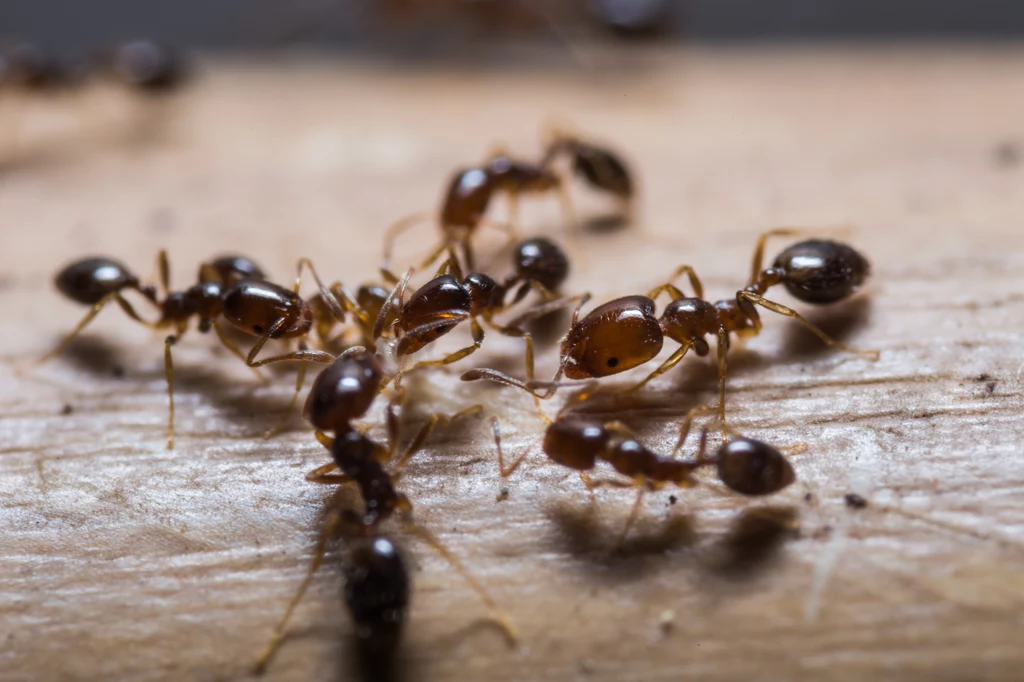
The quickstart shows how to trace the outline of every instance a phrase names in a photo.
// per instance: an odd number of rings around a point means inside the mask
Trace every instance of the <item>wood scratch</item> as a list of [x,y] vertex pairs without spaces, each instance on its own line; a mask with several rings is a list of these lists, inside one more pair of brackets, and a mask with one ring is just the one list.
[[804,622],[809,625],[816,622],[821,609],[823,594],[831,577],[835,570],[839,557],[847,539],[847,528],[845,523],[836,527],[830,541],[823,550],[820,558],[815,568],[811,588],[804,606]]

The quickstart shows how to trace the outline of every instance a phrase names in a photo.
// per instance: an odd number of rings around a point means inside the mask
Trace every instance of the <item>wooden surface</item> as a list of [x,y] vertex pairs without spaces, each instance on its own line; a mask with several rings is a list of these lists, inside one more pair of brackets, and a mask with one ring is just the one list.
[[[383,225],[408,212],[433,207],[452,167],[480,158],[496,139],[532,154],[545,119],[567,119],[626,150],[643,183],[639,230],[588,234],[576,248],[570,290],[591,290],[598,299],[648,290],[683,261],[697,265],[711,297],[727,297],[744,282],[755,236],[772,225],[851,225],[846,235],[874,264],[870,284],[856,301],[811,316],[849,343],[882,351],[877,362],[830,352],[781,317],[731,357],[729,409],[736,428],[779,445],[807,443],[808,452],[793,459],[800,482],[773,499],[752,503],[709,487],[649,496],[641,519],[621,554],[613,546],[633,498],[630,491],[602,490],[593,505],[574,474],[546,462],[537,442],[543,427],[522,394],[457,382],[461,369],[484,364],[519,372],[518,343],[495,338],[473,359],[417,382],[407,424],[481,400],[502,417],[510,453],[531,452],[504,503],[484,420],[447,432],[411,464],[405,484],[421,522],[441,537],[505,607],[521,632],[521,645],[509,650],[495,630],[474,624],[487,613],[464,582],[426,547],[405,539],[416,564],[415,594],[402,655],[409,680],[865,680],[1020,679],[1024,656],[1024,464],[1021,389],[1024,289],[1024,170],[1000,144],[1024,144],[1024,51],[888,50],[709,51],[655,57],[642,69],[590,74],[566,69],[398,72],[356,63],[210,63],[201,81],[140,130],[147,109],[109,92],[22,107],[0,101],[5,127],[20,119],[17,154],[0,175],[2,358],[0,396],[0,680],[227,680],[243,678],[306,569],[327,491],[302,479],[327,456],[300,421],[270,442],[259,436],[286,404],[292,374],[283,371],[265,388],[211,339],[194,333],[178,346],[178,447],[164,450],[165,398],[160,339],[110,310],[66,356],[19,378],[13,369],[48,349],[83,313],[54,292],[50,277],[66,261],[90,253],[115,255],[149,277],[157,249],[170,249],[175,283],[187,283],[201,258],[241,250],[285,280],[299,256],[312,255],[326,276],[355,284],[374,275]],[[330,562],[301,608],[267,680],[351,679],[346,642],[352,626],[340,604],[337,561]],[[677,415],[715,397],[713,363],[690,357],[646,394],[650,409],[626,415],[650,445],[668,450]],[[523,232],[559,234],[556,201],[528,201]],[[426,227],[402,246],[409,261],[435,238]],[[604,208],[576,187],[582,214]],[[855,512],[842,499],[855,491],[871,506]],[[551,372],[555,356],[548,346],[539,373]],[[482,254],[501,242],[493,236],[480,241]]]

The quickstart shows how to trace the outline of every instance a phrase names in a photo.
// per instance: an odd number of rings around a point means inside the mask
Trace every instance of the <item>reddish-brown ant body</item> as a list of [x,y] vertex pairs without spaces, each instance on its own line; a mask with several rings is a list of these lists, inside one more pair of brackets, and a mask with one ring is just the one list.
[[[646,447],[628,427],[618,421],[609,421],[564,411],[546,429],[542,447],[545,454],[557,464],[579,471],[581,479],[589,490],[605,484],[621,487],[639,487],[638,494],[620,539],[624,539],[636,518],[645,492],[657,490],[668,484],[689,489],[697,484],[694,474],[700,469],[713,466],[720,481],[733,491],[746,496],[766,496],[780,491],[795,481],[795,474],[790,464],[778,449],[764,442],[744,436],[723,437],[723,441],[714,456],[707,457],[707,429],[702,430],[698,454],[692,461],[675,458],[688,436],[694,416],[710,410],[700,406],[692,411],[682,420],[679,437],[671,455],[667,457]],[[593,470],[599,461],[607,462],[617,472],[631,479],[630,483],[592,480],[586,472]],[[495,417],[492,422],[500,472],[503,479],[512,474],[523,462],[525,454],[507,468],[504,464],[498,422]],[[804,446],[798,445],[793,450],[803,451]]]
[[[557,299],[551,289],[558,288],[568,275],[569,263],[563,251],[550,240],[540,238],[525,241],[514,252],[513,260],[516,270],[501,284],[487,274],[474,272],[463,277],[458,262],[450,257],[434,277],[405,299],[408,275],[399,283],[378,318],[373,338],[380,336],[384,322],[393,319],[392,325],[397,339],[394,352],[400,358],[413,354],[448,333],[466,319],[470,322],[473,341],[471,345],[455,351],[438,360],[420,361],[410,369],[451,364],[468,356],[480,348],[485,337],[481,321],[498,333],[523,339],[526,345],[525,358],[528,377],[533,378],[534,353],[532,337],[518,326],[524,321],[566,305],[572,298]],[[510,304],[520,301],[530,289],[538,290],[546,301],[520,316],[514,325],[498,326],[493,317],[507,309],[506,299],[509,291],[518,284],[519,288]]]
[[[474,269],[474,259],[469,240],[480,225],[489,225],[505,231],[512,239],[518,226],[518,198],[524,194],[558,192],[562,201],[563,217],[571,219],[572,210],[560,176],[543,165],[512,158],[503,152],[493,154],[485,164],[456,170],[445,192],[438,220],[443,236],[441,244],[424,260],[419,269],[426,268],[447,250],[454,259],[456,246],[462,253],[462,258],[468,269]],[[431,215],[419,213],[400,220],[390,227],[385,236],[384,266],[389,266],[395,240],[400,233]],[[499,193],[505,193],[510,199],[510,225],[490,221],[486,216],[492,197]]]
[[[165,371],[169,396],[168,448],[173,448],[174,418],[172,347],[187,330],[191,319],[196,318],[198,331],[206,332],[213,328],[224,346],[252,368],[287,360],[302,360],[292,404],[296,401],[305,374],[305,361],[328,363],[336,356],[326,352],[306,348],[302,340],[308,336],[315,319],[313,310],[297,295],[298,279],[294,291],[262,279],[263,271],[252,261],[240,256],[225,256],[200,265],[197,284],[181,292],[170,292],[167,253],[161,252],[159,259],[160,279],[164,297],[160,299],[155,287],[140,284],[140,280],[127,267],[115,260],[103,257],[86,258],[68,265],[54,278],[58,290],[73,301],[91,306],[90,310],[61,343],[37,362],[41,363],[61,353],[107,304],[115,302],[134,320],[157,329],[170,328],[175,331],[165,339]],[[343,307],[332,292],[325,289],[314,272],[324,300],[330,302],[327,313],[344,320],[346,311],[354,313],[365,326],[368,322],[358,306],[339,285],[336,290],[342,297]],[[148,322],[141,318],[121,293],[126,290],[137,290],[160,311],[160,318],[154,322]],[[298,339],[300,347],[295,351],[260,360],[255,360],[263,346],[271,339]],[[258,339],[248,354],[243,353],[215,322],[221,317],[233,327]],[[304,259],[299,266],[300,273],[303,266],[313,267]]]
[[[403,394],[402,388],[387,406],[388,444],[380,444],[352,426],[352,421],[364,415],[380,392],[385,375],[379,354],[356,346],[343,353],[316,378],[307,400],[303,414],[317,430],[317,438],[331,453],[333,461],[309,473],[306,479],[312,482],[337,485],[352,483],[359,488],[365,509],[356,522],[358,530],[353,534],[372,548],[381,537],[379,526],[399,512],[409,514],[413,504],[395,486],[406,464],[422,447],[434,429],[461,417],[479,413],[482,406],[474,406],[453,415],[437,413],[430,416],[400,457],[396,457],[398,445],[398,420],[394,411]],[[310,569],[257,663],[256,670],[262,672],[281,643],[289,619],[308,588],[324,557],[327,542],[332,538],[343,519],[336,496],[331,505]],[[515,642],[514,630],[496,603],[449,550],[427,530],[408,521],[407,526],[425,540],[458,571],[492,612],[510,641]],[[380,626],[369,630],[365,646],[390,646],[398,634],[380,619],[381,609],[370,605],[374,595],[367,595],[367,603],[347,602],[357,625]],[[380,585],[385,593],[388,585],[398,590],[393,598],[381,599],[383,608],[399,616],[407,601],[407,578],[399,574],[405,569],[389,557],[377,557],[382,571]],[[371,563],[375,557],[367,554],[366,560]]]
[[629,167],[619,154],[607,147],[564,132],[555,132],[547,145],[545,153],[540,164],[541,168],[550,169],[560,156],[568,158],[572,172],[597,191],[609,194],[617,199],[623,207],[623,212],[628,218],[632,215],[635,192],[635,184]]
[[[792,309],[764,298],[765,290],[781,283],[798,299],[813,304],[827,304],[843,300],[858,290],[868,276],[868,261],[851,247],[833,241],[809,240],[792,246],[781,253],[770,268],[762,269],[765,240],[772,236],[794,234],[792,229],[778,229],[761,234],[755,250],[750,283],[733,298],[712,303],[703,299],[703,286],[691,266],[678,267],[675,277],[686,273],[695,292],[695,297],[688,297],[671,282],[658,286],[646,296],[627,296],[602,304],[580,320],[579,313],[586,296],[574,311],[570,330],[562,344],[559,366],[545,393],[539,395],[533,386],[489,369],[470,370],[463,375],[464,380],[488,379],[523,389],[542,399],[553,395],[563,374],[570,379],[590,379],[608,377],[649,362],[659,354],[666,336],[681,346],[656,369],[629,391],[635,390],[674,367],[692,347],[699,356],[708,354],[709,346],[704,336],[714,334],[718,339],[719,394],[719,420],[725,429],[725,397],[726,361],[730,334],[753,336],[760,332],[761,322],[756,306],[796,319],[828,345],[850,352],[877,356],[878,352],[852,349],[837,342]],[[674,299],[664,310],[660,319],[655,316],[655,300],[662,291],[668,291]]]

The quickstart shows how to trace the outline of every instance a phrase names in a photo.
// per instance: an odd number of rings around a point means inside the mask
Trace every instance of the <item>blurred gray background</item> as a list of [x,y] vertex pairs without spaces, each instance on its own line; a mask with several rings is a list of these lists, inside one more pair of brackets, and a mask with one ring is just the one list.
[[916,38],[1003,38],[1024,35],[1024,0],[173,0],[0,0],[0,40],[28,39],[58,51],[88,50],[131,37],[152,37],[177,46],[195,48],[261,48],[309,44],[340,49],[402,55],[442,54],[460,44],[492,45],[503,41],[556,42],[569,38],[652,36],[668,40],[752,40]]

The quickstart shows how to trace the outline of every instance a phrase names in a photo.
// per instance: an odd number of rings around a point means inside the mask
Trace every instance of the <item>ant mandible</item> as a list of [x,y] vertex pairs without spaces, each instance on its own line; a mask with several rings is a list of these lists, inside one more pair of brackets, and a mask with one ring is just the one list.
[[[462,379],[468,381],[486,379],[525,390],[542,400],[553,396],[563,375],[570,379],[593,379],[615,375],[653,360],[661,350],[666,336],[681,346],[656,369],[626,392],[632,392],[674,367],[692,347],[699,357],[708,355],[709,347],[704,335],[715,334],[718,342],[719,398],[718,418],[724,433],[726,426],[725,415],[727,355],[730,334],[753,336],[761,331],[761,321],[755,306],[793,318],[805,326],[829,346],[848,352],[867,355],[877,359],[879,351],[854,349],[839,343],[793,309],[764,298],[765,290],[781,283],[798,299],[813,304],[830,304],[847,298],[859,289],[869,274],[869,262],[852,247],[829,240],[809,240],[795,244],[781,253],[770,268],[762,269],[765,242],[770,237],[795,235],[797,230],[782,228],[763,233],[756,244],[750,282],[732,298],[712,303],[703,299],[703,286],[692,266],[680,266],[671,279],[686,274],[696,294],[689,298],[670,281],[655,288],[646,296],[633,295],[616,299],[599,306],[580,319],[580,309],[589,297],[584,296],[575,309],[569,331],[562,344],[558,369],[545,392],[540,395],[530,382],[523,382],[491,369],[474,369],[463,374]],[[655,315],[655,298],[664,291],[674,297],[659,319]]]
[[[169,405],[167,448],[174,448],[173,362],[171,349],[188,329],[189,321],[196,317],[198,331],[205,333],[212,328],[223,345],[252,368],[287,360],[301,360],[296,389],[282,422],[294,406],[305,376],[305,361],[328,363],[334,360],[334,354],[306,348],[304,342],[315,320],[314,312],[298,295],[299,277],[293,291],[263,279],[263,271],[252,261],[242,256],[224,256],[200,265],[197,284],[181,292],[170,291],[169,266],[166,251],[161,251],[158,258],[161,288],[165,296],[160,298],[155,287],[141,284],[139,278],[120,262],[106,257],[92,257],[73,262],[58,273],[54,280],[58,290],[69,299],[92,308],[54,349],[35,362],[36,366],[60,354],[109,303],[116,303],[132,320],[157,329],[171,328],[175,331],[164,339],[164,356]],[[298,267],[300,276],[304,267],[310,267],[332,316],[344,319],[347,310],[368,325],[365,315],[340,285],[334,290],[342,296],[342,304],[323,286],[308,260],[303,258]],[[158,309],[160,316],[156,322],[144,321],[121,293],[127,290],[136,290]],[[256,357],[269,339],[299,339],[299,350],[256,361]],[[240,331],[259,338],[248,354],[243,353],[216,322],[221,317]],[[277,431],[278,427],[267,432],[268,437]]]
[[[546,430],[542,446],[544,453],[555,463],[578,471],[581,479],[589,491],[605,485],[638,489],[637,496],[618,542],[620,546],[637,518],[644,494],[648,491],[656,491],[669,483],[681,488],[692,488],[698,483],[693,474],[702,468],[713,466],[720,481],[733,492],[753,497],[770,495],[780,491],[797,480],[792,466],[777,448],[756,439],[734,434],[723,440],[715,455],[707,457],[707,429],[702,429],[697,457],[691,461],[676,458],[688,435],[695,416],[710,411],[709,407],[698,407],[690,411],[682,421],[677,442],[670,456],[666,457],[647,448],[626,425],[616,420],[609,421],[567,411],[568,403]],[[527,452],[505,468],[497,417],[491,419],[500,475],[503,479],[515,472],[525,459]],[[586,474],[597,466],[598,461],[608,462],[616,472],[631,478],[630,482],[611,480],[595,481]],[[807,448],[802,444],[789,448],[790,452],[802,452]]]
[[[388,444],[380,444],[352,426],[352,421],[366,414],[381,389],[385,379],[381,356],[360,346],[344,352],[316,378],[302,413],[316,430],[316,438],[331,451],[333,461],[310,472],[306,478],[313,483],[340,485],[332,501],[308,572],[256,664],[256,672],[263,672],[282,642],[287,624],[311,583],[325,556],[327,543],[335,534],[343,518],[339,502],[341,484],[354,483],[360,490],[365,509],[356,522],[358,530],[355,534],[373,547],[382,539],[379,526],[398,512],[405,515],[406,526],[438,552],[466,581],[490,610],[509,641],[514,643],[517,638],[511,623],[494,600],[441,541],[426,529],[407,519],[413,508],[407,496],[396,489],[396,485],[406,464],[424,445],[435,428],[482,411],[482,406],[474,405],[454,415],[436,413],[430,416],[399,458],[398,453],[398,419],[394,410],[405,394],[400,387],[387,407]],[[384,628],[373,610],[361,611],[349,603],[356,623],[381,624],[379,639],[370,629],[369,638],[382,646],[388,645],[395,632]],[[408,583],[400,574],[400,558],[376,557],[386,574],[381,585]],[[407,599],[396,597],[388,608],[403,610]],[[372,551],[366,561],[375,561]],[[374,646],[375,642],[367,640],[367,646]]]

